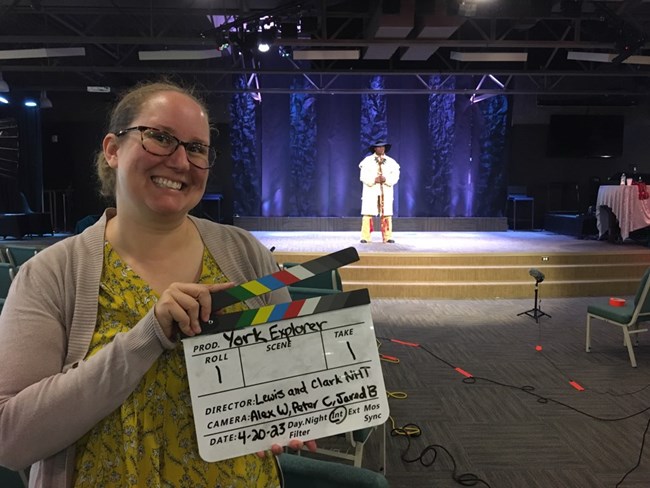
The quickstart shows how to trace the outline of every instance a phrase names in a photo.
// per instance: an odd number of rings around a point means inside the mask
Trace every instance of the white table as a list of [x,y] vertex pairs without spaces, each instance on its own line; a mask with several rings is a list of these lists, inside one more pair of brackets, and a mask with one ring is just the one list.
[[629,237],[630,232],[639,229],[650,226],[650,199],[640,200],[638,186],[634,185],[629,186],[613,185],[602,185],[599,189],[597,199],[596,213],[599,236],[603,236],[604,230],[601,226],[600,211],[600,206],[603,205],[610,207],[618,219],[621,230],[621,236],[623,240]]

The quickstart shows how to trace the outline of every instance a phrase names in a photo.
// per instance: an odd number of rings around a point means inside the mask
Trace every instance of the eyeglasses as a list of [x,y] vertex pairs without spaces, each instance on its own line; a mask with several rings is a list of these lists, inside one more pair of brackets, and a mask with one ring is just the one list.
[[151,154],[159,156],[168,156],[172,154],[182,145],[185,149],[188,161],[197,168],[202,169],[208,169],[214,165],[216,158],[216,150],[211,146],[196,142],[185,142],[180,140],[167,132],[154,128],[143,126],[137,126],[121,130],[115,134],[118,138],[130,132],[137,130],[141,135],[141,143],[144,150]]

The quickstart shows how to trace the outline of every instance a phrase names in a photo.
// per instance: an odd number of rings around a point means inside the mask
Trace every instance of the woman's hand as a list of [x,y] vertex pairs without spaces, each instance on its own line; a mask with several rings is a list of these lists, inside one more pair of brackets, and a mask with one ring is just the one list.
[[172,283],[162,294],[154,307],[154,314],[167,338],[173,340],[179,331],[188,336],[193,336],[201,332],[200,322],[209,320],[211,313],[211,293],[230,288],[235,285],[232,283],[207,285],[192,283]]
[[[289,449],[295,451],[299,451],[305,446],[312,452],[316,452],[317,446],[316,440],[304,441],[297,439],[292,439],[288,444]],[[273,444],[271,448],[271,452],[276,455],[281,455],[284,451],[284,447],[278,444]],[[266,451],[260,451],[256,454],[263,459],[266,455]]]

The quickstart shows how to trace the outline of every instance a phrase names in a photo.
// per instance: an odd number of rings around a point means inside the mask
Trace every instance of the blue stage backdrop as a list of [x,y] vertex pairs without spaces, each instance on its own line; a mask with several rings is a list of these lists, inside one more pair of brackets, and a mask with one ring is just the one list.
[[[253,102],[250,94],[234,94],[231,104],[232,126],[232,146],[235,214],[246,216],[350,217],[360,215],[361,186],[358,164],[367,153],[368,145],[376,139],[385,139],[393,145],[390,154],[401,165],[401,178],[396,188],[394,211],[397,217],[498,217],[504,214],[509,119],[508,100],[506,96],[494,96],[472,104],[468,96],[450,94],[384,95],[381,90],[392,88],[421,88],[421,81],[414,78],[369,76],[362,87],[374,90],[364,95],[333,95],[306,93],[299,91],[310,86],[304,77],[289,78],[286,85],[297,91],[291,94],[262,94],[262,102]],[[426,80],[430,87],[438,89],[473,88],[476,80],[431,76]]]

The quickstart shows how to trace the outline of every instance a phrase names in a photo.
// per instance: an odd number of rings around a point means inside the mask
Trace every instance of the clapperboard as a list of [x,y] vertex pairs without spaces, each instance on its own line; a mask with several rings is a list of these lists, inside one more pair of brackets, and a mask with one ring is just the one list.
[[[382,424],[388,420],[389,410],[371,314],[368,290],[364,289],[306,299],[223,315],[213,314],[209,322],[202,324],[203,333],[183,339],[199,453],[204,460],[211,462],[269,449],[274,444],[286,445],[291,439],[311,440]],[[358,260],[357,250],[351,247],[213,294],[213,311],[243,300],[266,293]]]

